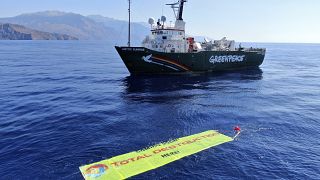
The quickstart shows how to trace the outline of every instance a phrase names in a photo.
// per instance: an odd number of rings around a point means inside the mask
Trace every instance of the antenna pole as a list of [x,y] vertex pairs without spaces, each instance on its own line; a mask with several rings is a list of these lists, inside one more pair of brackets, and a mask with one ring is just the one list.
[[129,14],[129,20],[128,23],[129,21],[128,26],[128,47],[132,46],[131,45],[131,0],[128,0],[129,4],[128,12]]

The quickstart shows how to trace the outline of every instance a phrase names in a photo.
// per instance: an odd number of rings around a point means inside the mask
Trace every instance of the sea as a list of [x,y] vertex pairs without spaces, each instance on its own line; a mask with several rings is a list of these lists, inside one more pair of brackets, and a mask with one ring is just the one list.
[[101,41],[0,41],[0,180],[23,179],[83,179],[78,167],[134,151],[139,150],[158,143],[210,130],[217,130],[229,136],[234,136],[233,128],[240,125],[242,132],[236,140],[195,154],[154,170],[136,176],[131,179],[284,179],[320,179],[320,44],[242,43],[242,46],[264,47],[268,50],[263,65],[258,69],[204,74],[131,76],[115,50],[114,43]]

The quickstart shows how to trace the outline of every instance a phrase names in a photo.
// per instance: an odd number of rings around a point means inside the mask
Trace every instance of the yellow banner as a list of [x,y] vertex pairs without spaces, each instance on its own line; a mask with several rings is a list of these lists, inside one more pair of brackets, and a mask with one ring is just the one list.
[[155,145],[151,147],[141,150],[133,152],[118,156],[92,164],[80,167],[80,170],[84,178],[88,180],[117,179],[125,179],[162,166],[182,158],[196,153],[214,146],[234,140],[232,138],[219,133],[216,131],[211,130],[202,133],[180,138],[167,142]]

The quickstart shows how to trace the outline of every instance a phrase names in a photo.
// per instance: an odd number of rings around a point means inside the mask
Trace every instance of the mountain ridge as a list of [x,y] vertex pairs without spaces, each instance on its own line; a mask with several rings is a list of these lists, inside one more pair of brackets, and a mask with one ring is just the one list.
[[[4,18],[0,18],[0,23],[6,23],[17,24],[22,25],[28,28],[34,29],[39,31],[43,31],[51,33],[67,34],[71,36],[79,38],[79,40],[108,40],[120,43],[125,43],[127,40],[127,24],[128,22],[98,15],[83,16],[83,15],[70,12],[54,11],[40,11],[42,12],[28,13],[21,14],[17,16]],[[131,33],[133,42],[140,43],[143,39],[145,35],[149,32],[149,28],[142,23],[137,23],[133,22],[131,25],[132,27],[132,31]]]

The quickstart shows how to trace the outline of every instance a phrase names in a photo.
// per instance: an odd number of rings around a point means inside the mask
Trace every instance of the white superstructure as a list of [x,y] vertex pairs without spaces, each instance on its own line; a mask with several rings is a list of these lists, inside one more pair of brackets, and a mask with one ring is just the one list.
[[169,53],[181,53],[205,51],[235,51],[235,42],[226,40],[226,38],[220,39],[222,40],[209,41],[205,39],[203,43],[195,42],[193,37],[186,37],[185,30],[185,26],[186,24],[182,17],[183,9],[183,5],[186,0],[180,0],[176,3],[166,4],[171,6],[174,12],[176,19],[173,25],[166,22],[166,17],[162,16],[156,23],[154,18],[149,18],[149,23],[151,26],[151,34],[149,35],[143,40],[142,45],[144,47],[155,51]]
[[158,22],[156,25],[152,24],[151,34],[146,37],[142,43],[143,47],[157,51],[162,52],[177,52],[182,53],[187,52],[188,47],[187,46],[187,42],[185,36],[185,22],[180,20],[177,20],[174,26],[167,25],[165,22]]

